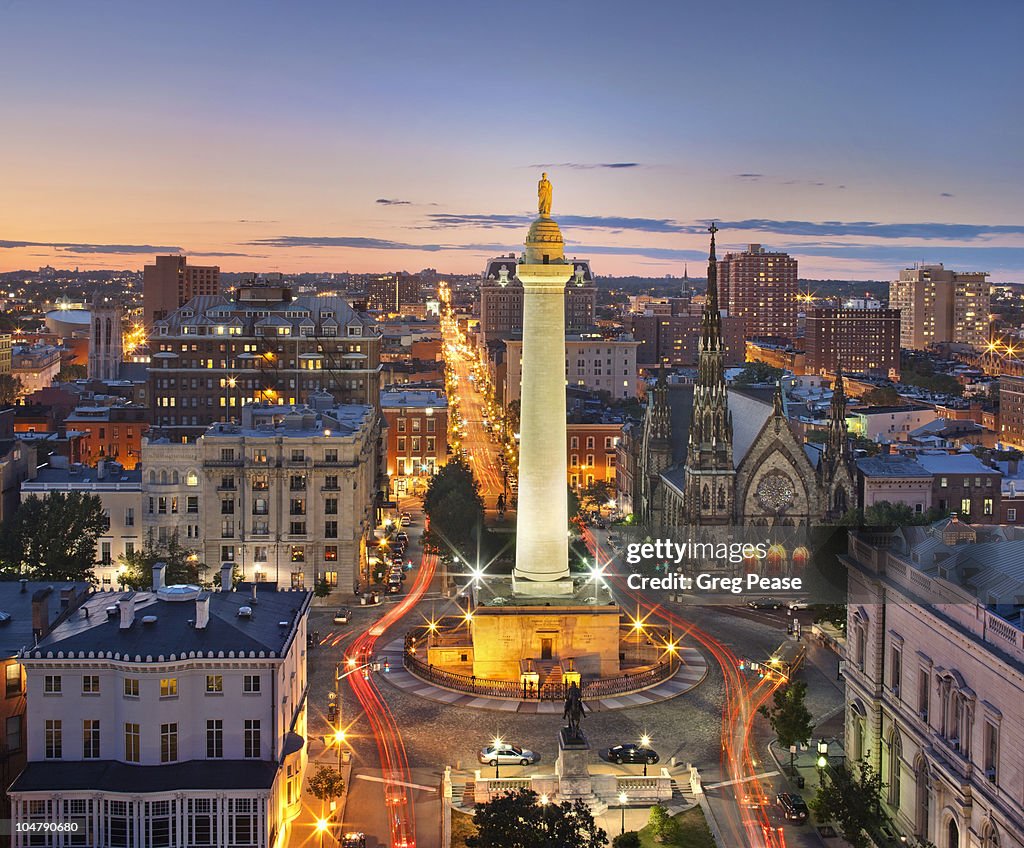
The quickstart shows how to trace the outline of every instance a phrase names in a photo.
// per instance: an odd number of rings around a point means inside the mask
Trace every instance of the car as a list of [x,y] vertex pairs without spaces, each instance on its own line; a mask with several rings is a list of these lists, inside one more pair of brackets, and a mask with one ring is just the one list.
[[359,832],[348,832],[343,835],[341,844],[342,848],[366,848],[367,844],[365,833]]
[[408,535],[405,531],[401,531],[396,534],[396,540],[404,545],[408,545],[409,539]]
[[396,583],[389,582],[387,585],[387,594],[396,594],[400,593],[402,589],[402,585],[400,581]]
[[624,743],[608,749],[606,757],[608,761],[619,764],[627,763],[652,765],[659,762],[659,755],[653,749],[641,746],[634,743]]
[[781,609],[783,605],[781,601],[774,598],[767,597],[750,600],[747,604],[747,607],[751,609]]
[[787,603],[787,608],[792,611],[806,610],[810,607],[810,603],[805,600],[794,600]]
[[527,749],[507,743],[502,743],[496,746],[492,744],[479,751],[479,762],[492,766],[499,764],[516,764],[525,766],[539,761],[539,755]]
[[337,609],[332,620],[336,624],[348,624],[351,619],[351,612],[348,608]]
[[777,795],[776,801],[784,816],[787,820],[802,823],[806,821],[808,817],[808,808],[803,798],[799,794],[784,792]]
[[408,512],[403,512],[401,515],[401,526],[403,527],[411,525],[413,523],[411,514]]

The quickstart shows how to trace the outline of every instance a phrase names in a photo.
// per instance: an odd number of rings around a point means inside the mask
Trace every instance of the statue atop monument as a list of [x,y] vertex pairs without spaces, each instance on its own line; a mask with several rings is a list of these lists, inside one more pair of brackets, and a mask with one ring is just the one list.
[[538,212],[541,217],[549,217],[551,212],[552,198],[552,184],[548,181],[546,172],[544,172],[541,179],[538,184]]
[[582,692],[578,683],[573,681],[568,688],[564,705],[563,718],[569,721],[565,729],[567,741],[584,739],[581,729],[581,721],[586,712],[582,697]]

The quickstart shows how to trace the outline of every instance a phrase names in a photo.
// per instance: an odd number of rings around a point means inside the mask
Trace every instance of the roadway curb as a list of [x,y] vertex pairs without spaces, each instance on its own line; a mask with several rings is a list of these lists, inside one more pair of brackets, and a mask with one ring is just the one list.
[[710,804],[707,800],[705,793],[701,792],[698,798],[698,803],[704,814],[707,823],[718,848],[735,848],[735,846],[731,846],[725,841],[718,824],[712,812]]

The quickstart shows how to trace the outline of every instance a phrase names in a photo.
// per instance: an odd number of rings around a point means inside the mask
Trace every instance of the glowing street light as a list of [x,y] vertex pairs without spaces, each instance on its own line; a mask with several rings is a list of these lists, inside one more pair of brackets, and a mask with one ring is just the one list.
[[496,736],[492,741],[492,744],[494,752],[495,774],[495,779],[499,779],[500,775],[499,771],[500,767],[500,748],[503,744],[503,741],[500,736]]
[[318,818],[315,824],[316,831],[320,834],[320,846],[323,848],[324,840],[324,835],[330,825],[327,820],[323,818]]
[[[651,738],[645,732],[640,739],[640,748],[646,750],[650,750]],[[643,764],[643,775],[648,777],[648,761],[645,753]]]
[[624,834],[624,812],[628,797],[625,791],[619,793],[618,799],[620,805],[621,817],[620,834]]

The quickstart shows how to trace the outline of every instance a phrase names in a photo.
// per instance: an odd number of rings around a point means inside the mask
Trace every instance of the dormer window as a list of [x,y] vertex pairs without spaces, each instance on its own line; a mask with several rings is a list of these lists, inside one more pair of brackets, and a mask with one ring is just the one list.
[[362,336],[362,325],[358,324],[353,324],[348,326],[348,336]]

